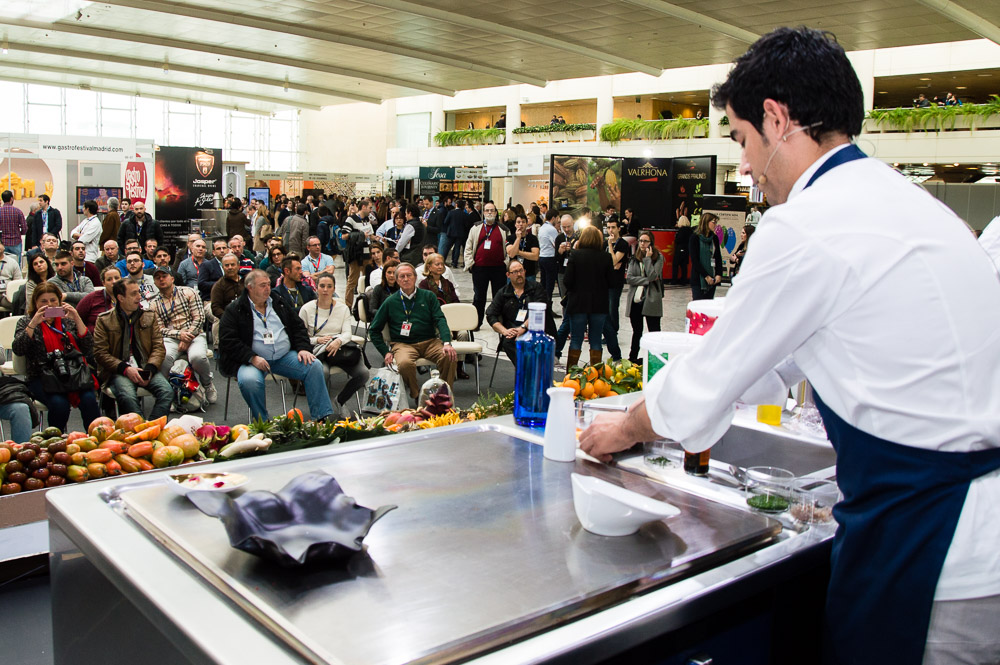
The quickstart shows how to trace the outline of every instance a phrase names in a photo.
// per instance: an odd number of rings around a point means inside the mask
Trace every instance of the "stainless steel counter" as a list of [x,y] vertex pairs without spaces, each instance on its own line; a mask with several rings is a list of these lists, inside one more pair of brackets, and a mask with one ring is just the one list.
[[[338,446],[226,464],[252,476],[255,487],[277,489],[304,469],[327,468],[362,505],[397,503],[402,507],[377,524],[366,540],[367,553],[353,562],[349,572],[302,576],[276,573],[228,547],[221,525],[156,487],[127,492],[128,479],[112,483],[124,498],[115,511],[105,502],[111,483],[73,488],[49,495],[56,662],[86,662],[86,616],[96,622],[114,620],[98,608],[130,604],[169,641],[160,649],[146,649],[147,662],[312,662],[395,663],[477,657],[480,662],[541,662],[569,654],[578,663],[610,654],[678,626],[704,612],[723,595],[749,593],[790,568],[829,537],[830,533],[780,531],[772,521],[746,511],[736,491],[714,486],[683,488],[652,484],[634,474],[577,461],[576,470],[597,474],[682,507],[682,516],[623,539],[600,538],[582,531],[574,515],[568,476],[574,465],[545,462],[539,447],[525,443],[539,437],[512,429],[483,432],[476,427],[390,437],[352,446]],[[81,583],[96,568],[105,578],[88,591]],[[159,545],[132,518],[149,527]],[[747,554],[770,538],[774,543]]]

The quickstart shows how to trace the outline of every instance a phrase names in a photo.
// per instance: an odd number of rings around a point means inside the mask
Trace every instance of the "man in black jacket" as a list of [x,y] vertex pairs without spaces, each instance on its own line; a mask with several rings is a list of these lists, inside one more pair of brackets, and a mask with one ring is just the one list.
[[427,219],[427,237],[424,242],[434,245],[436,250],[438,248],[442,231],[443,222],[447,214],[450,210],[450,198],[442,196],[431,209]]
[[540,283],[527,281],[525,269],[521,260],[516,258],[510,261],[507,272],[509,282],[496,295],[486,311],[486,317],[489,324],[500,336],[500,347],[512,362],[516,364],[516,338],[527,331],[528,303],[539,302],[546,303],[545,332],[555,337],[556,329],[551,309],[551,303],[546,295],[544,287]]
[[144,203],[138,201],[132,206],[133,216],[122,222],[117,239],[120,247],[126,247],[126,241],[133,238],[138,239],[140,247],[146,247],[146,239],[157,239],[157,246],[164,246],[164,237],[163,232],[158,222],[146,213]]
[[312,288],[302,282],[302,266],[300,258],[296,255],[290,254],[281,261],[282,279],[282,284],[272,289],[272,297],[281,297],[293,310],[297,314],[304,304],[316,299],[316,295]]
[[265,381],[268,373],[302,381],[305,386],[311,420],[323,420],[334,414],[322,366],[311,352],[312,347],[304,323],[282,298],[272,298],[269,278],[266,272],[254,269],[245,279],[245,292],[226,307],[219,328],[219,369],[224,376],[237,378],[240,391],[250,408],[252,418],[267,420],[269,416],[266,406]]
[[197,279],[198,289],[203,301],[210,301],[211,297],[211,290],[215,283],[223,278],[224,273],[222,265],[222,259],[229,250],[226,240],[223,238],[216,238],[213,243],[213,256],[202,263],[197,273]]
[[50,197],[46,194],[42,194],[38,196],[39,211],[38,216],[42,221],[43,226],[36,238],[40,239],[42,234],[49,233],[61,238],[61,231],[63,223],[60,211],[51,206]]
[[467,216],[464,202],[459,199],[453,209],[448,212],[443,221],[439,242],[438,251],[448,263],[448,253],[453,247],[452,256],[452,267],[458,270],[458,257],[463,247],[462,238],[467,235]]

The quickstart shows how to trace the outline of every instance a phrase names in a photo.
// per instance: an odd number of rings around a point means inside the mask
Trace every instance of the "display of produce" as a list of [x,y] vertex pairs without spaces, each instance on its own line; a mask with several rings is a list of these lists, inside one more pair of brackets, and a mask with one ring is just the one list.
[[625,359],[619,361],[610,361],[594,365],[573,366],[569,368],[562,382],[554,382],[556,386],[573,388],[576,397],[586,400],[617,394],[636,392],[642,389],[642,370],[640,366]]

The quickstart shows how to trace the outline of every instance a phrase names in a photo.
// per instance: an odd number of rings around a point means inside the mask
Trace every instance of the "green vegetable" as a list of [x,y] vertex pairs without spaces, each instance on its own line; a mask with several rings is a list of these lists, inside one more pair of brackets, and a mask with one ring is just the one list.
[[759,494],[751,497],[747,499],[747,504],[751,507],[755,509],[767,512],[782,512],[788,509],[789,505],[789,501],[785,498],[778,495],[766,494]]
[[671,459],[661,456],[656,456],[658,457],[647,458],[647,463],[663,466],[668,466],[672,464]]

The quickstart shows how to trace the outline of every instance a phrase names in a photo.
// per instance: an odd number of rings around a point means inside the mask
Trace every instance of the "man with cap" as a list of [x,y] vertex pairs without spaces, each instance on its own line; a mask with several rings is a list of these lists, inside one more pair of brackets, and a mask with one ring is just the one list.
[[174,276],[170,268],[166,266],[157,266],[152,274],[158,293],[151,301],[150,307],[155,313],[163,330],[163,341],[165,349],[165,356],[159,370],[165,377],[169,377],[171,367],[178,358],[186,355],[192,369],[198,375],[201,385],[205,388],[208,404],[214,404],[217,399],[217,390],[212,382],[211,367],[207,354],[208,346],[205,331],[205,311],[203,302],[195,289],[184,286],[176,286]]

